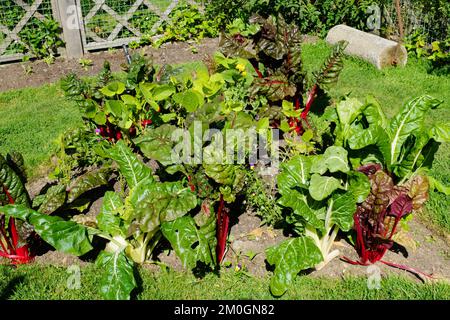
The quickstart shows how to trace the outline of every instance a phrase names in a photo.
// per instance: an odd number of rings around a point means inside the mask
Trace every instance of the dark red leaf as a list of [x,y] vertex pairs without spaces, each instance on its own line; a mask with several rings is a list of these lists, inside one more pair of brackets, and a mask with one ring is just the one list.
[[373,174],[382,169],[382,166],[379,164],[370,163],[362,166],[357,169],[359,172],[363,173],[368,176],[372,175]]
[[400,219],[410,213],[411,213],[413,204],[412,200],[407,194],[403,193],[401,193],[393,202],[390,206],[389,210],[388,215],[391,216],[395,217],[396,219]]

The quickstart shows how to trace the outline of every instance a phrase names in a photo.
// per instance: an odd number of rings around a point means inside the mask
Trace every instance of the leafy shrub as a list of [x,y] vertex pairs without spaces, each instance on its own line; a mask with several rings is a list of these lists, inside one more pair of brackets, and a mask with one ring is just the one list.
[[[7,54],[22,53],[33,55],[39,59],[56,55],[57,53],[57,49],[63,46],[64,44],[61,37],[61,29],[57,21],[54,20],[51,15],[46,13],[43,21],[34,17],[30,19],[19,33],[19,38],[24,43],[13,42],[6,51]],[[2,12],[2,17],[0,17],[0,23],[12,30],[17,24],[23,16],[24,10],[10,0],[6,0],[1,6]]]
[[204,38],[212,37],[216,37],[218,33],[218,27],[215,18],[207,19],[199,10],[197,6],[181,3],[169,14],[169,22],[163,22],[162,26],[158,28],[158,33],[162,33],[162,37],[155,42],[155,46],[158,47],[164,43],[174,41],[200,40]]
[[450,71],[450,37],[444,41],[435,41],[428,45],[425,34],[419,31],[417,31],[407,38],[405,46],[409,54],[418,58],[425,58],[429,63],[429,72],[434,74],[441,75],[448,75]]
[[265,0],[254,0],[248,1],[236,0],[232,1],[214,0],[209,0],[207,7],[207,11],[211,18],[220,17],[220,22],[223,28],[237,18],[247,21],[253,13],[257,13],[265,16],[282,14],[288,23],[295,23],[298,27],[300,32],[304,34],[318,34],[322,36],[326,35],[329,29],[337,24],[345,24],[365,30],[367,18],[366,9],[372,4],[377,3],[377,1],[368,0],[362,1],[346,1],[342,0],[338,1],[325,0],[311,1]]
[[20,33],[20,37],[29,49],[31,53],[40,59],[50,56],[53,56],[57,54],[57,49],[65,44],[64,43],[61,38],[61,29],[58,22],[52,19],[47,19],[43,21],[36,19],[32,19],[22,30]]

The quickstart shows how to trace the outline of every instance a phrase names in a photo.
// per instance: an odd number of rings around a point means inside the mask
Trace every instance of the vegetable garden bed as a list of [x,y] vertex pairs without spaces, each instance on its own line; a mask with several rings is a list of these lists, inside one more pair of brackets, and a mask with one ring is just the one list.
[[[214,271],[248,277],[248,272],[263,277],[271,270],[270,291],[276,297],[293,290],[298,272],[319,276],[369,275],[366,267],[378,261],[411,272],[426,281],[440,281],[448,277],[448,244],[417,221],[409,219],[413,211],[419,216],[430,189],[445,193],[449,190],[428,171],[439,145],[448,141],[448,125],[436,116],[446,105],[428,95],[407,99],[402,107],[390,108],[371,97],[361,101],[346,97],[332,99],[332,88],[343,68],[342,44],[334,48],[322,64],[315,73],[306,73],[302,61],[300,42],[294,28],[281,20],[257,18],[258,26],[247,38],[235,33],[224,37],[222,51],[194,70],[183,67],[157,67],[136,55],[124,76],[113,76],[107,63],[97,79],[85,81],[71,75],[61,83],[66,95],[76,102],[82,114],[84,126],[61,137],[55,159],[56,167],[50,175],[52,183],[36,193],[26,191],[22,157],[14,152],[1,161],[4,188],[0,194],[4,212],[3,239],[3,255],[17,264],[29,261],[27,247],[45,249],[42,240],[64,253],[77,255],[103,270],[99,294],[106,298],[130,298],[141,286],[133,275],[135,265],[147,266],[149,261],[161,261],[153,266],[192,269],[197,276]],[[200,144],[204,162],[177,162],[171,153],[176,144],[169,138],[179,129],[196,130],[194,120],[202,121],[199,131],[209,126],[219,132],[231,129],[281,130],[283,134],[280,173],[262,174],[268,165],[250,160],[241,164],[216,162],[220,157],[217,140]],[[36,260],[60,260],[63,256],[47,253]],[[407,248],[408,260],[388,249],[405,254]],[[70,259],[69,264],[80,264],[79,260]],[[271,148],[269,160],[275,161]],[[424,118],[436,111],[434,118]],[[383,272],[392,269],[382,266]]]

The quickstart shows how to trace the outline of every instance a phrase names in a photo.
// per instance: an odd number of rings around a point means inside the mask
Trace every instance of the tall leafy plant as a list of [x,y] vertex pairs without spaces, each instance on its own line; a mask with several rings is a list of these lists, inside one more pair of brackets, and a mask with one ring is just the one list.
[[271,280],[270,287],[272,293],[277,296],[283,295],[299,271],[311,268],[321,269],[331,260],[339,255],[339,250],[331,250],[339,230],[346,232],[352,228],[353,222],[353,215],[357,207],[357,203],[363,202],[370,190],[369,180],[362,174],[353,171],[348,161],[348,153],[343,147],[331,146],[322,154],[307,156],[299,155],[282,164],[282,170],[278,177],[278,185],[281,196],[278,203],[287,210],[286,220],[296,236],[274,247],[268,248],[266,252],[268,263],[275,265],[274,275]]
[[[450,141],[450,129],[447,123],[427,121],[426,116],[442,105],[440,101],[426,95],[407,102],[393,118],[387,119],[378,102],[373,97],[369,97],[364,104],[355,99],[348,99],[338,104],[332,117],[336,124],[336,144],[346,147],[352,155],[351,162],[370,179],[371,191],[365,202],[358,206],[354,216],[356,236],[356,248],[360,256],[360,261],[351,263],[366,264],[381,261],[385,253],[393,244],[392,238],[397,230],[400,221],[411,213],[419,211],[428,198],[428,191],[431,187],[448,194],[448,188],[428,174],[441,143]],[[405,269],[417,272],[405,266],[399,266]]]
[[[346,45],[346,42],[339,43],[334,49],[322,68],[314,74],[309,87],[307,90],[308,80],[304,71],[301,55],[301,35],[296,25],[287,23],[281,15],[277,17],[271,16],[265,19],[260,16],[252,17],[251,22],[259,26],[259,31],[246,38],[241,34],[222,35],[221,50],[226,56],[239,56],[250,60],[258,76],[253,83],[251,91],[253,96],[264,95],[271,103],[268,108],[262,108],[259,116],[268,116],[284,131],[294,130],[299,134],[303,133],[307,116],[317,96],[322,95],[328,86],[336,82],[343,67],[342,55]],[[285,100],[293,104],[292,110],[287,110]]]
[[[4,157],[0,154],[0,205],[21,205],[27,208],[33,208],[41,213],[49,215],[57,211],[73,209],[83,211],[90,202],[82,197],[89,191],[108,184],[111,169],[105,168],[91,171],[82,175],[71,181],[67,185],[61,184],[52,185],[48,189],[31,199],[26,187],[27,177],[24,164],[24,160],[21,153],[13,152]],[[1,255],[6,258],[10,258],[13,263],[26,263],[30,262],[35,254],[30,246],[34,239],[34,235],[33,228],[27,223],[21,221],[17,221],[13,218],[8,218],[2,214],[0,225],[0,240],[2,252]]]
[[[143,164],[121,140],[111,149],[106,152],[117,164],[120,172],[125,179],[129,188],[128,194],[125,199],[113,192],[107,192],[104,197],[102,207],[95,226],[80,224],[74,221],[66,221],[59,217],[46,215],[28,208],[23,205],[7,205],[0,208],[6,218],[20,219],[32,225],[35,231],[45,241],[60,251],[79,256],[86,254],[93,249],[93,236],[103,238],[108,241],[105,248],[97,257],[96,264],[102,271],[103,275],[100,285],[100,290],[103,296],[108,299],[129,299],[132,291],[136,286],[136,281],[134,277],[134,263],[142,263],[150,258],[153,250],[162,236],[161,229],[167,234],[168,238],[187,241],[187,237],[183,231],[190,232],[192,241],[192,221],[187,217],[181,220],[177,220],[197,206],[196,196],[190,189],[181,182],[157,182],[153,176],[151,169]],[[197,252],[204,254],[205,245],[202,241]],[[203,258],[204,263],[213,263],[212,259]],[[208,239],[206,230],[201,240]],[[186,260],[193,263],[191,257]],[[184,248],[179,244],[177,248]]]

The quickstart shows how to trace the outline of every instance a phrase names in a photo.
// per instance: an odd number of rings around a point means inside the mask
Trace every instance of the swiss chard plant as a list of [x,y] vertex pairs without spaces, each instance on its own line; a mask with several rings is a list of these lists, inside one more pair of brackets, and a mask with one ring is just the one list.
[[[441,143],[450,141],[450,129],[448,124],[437,121],[431,121],[426,117],[442,105],[441,101],[428,96],[420,96],[406,103],[394,117],[388,120],[377,101],[369,96],[364,104],[355,99],[348,99],[338,104],[331,117],[336,124],[336,144],[345,147],[351,155],[351,163],[370,179],[371,193],[364,202],[358,206],[354,216],[354,228],[356,232],[356,248],[360,256],[360,260],[352,263],[365,264],[381,261],[385,253],[393,244],[393,237],[398,229],[400,221],[412,213],[420,211],[428,196],[428,190],[432,188],[448,194],[448,188],[429,174],[435,155]],[[404,265],[402,269],[413,270]]]
[[[29,207],[31,203],[29,196],[25,188],[25,182],[26,178],[23,159],[21,155],[17,153],[12,153],[7,155],[6,159],[0,154],[0,205],[15,204],[20,204]],[[11,262],[15,264],[27,263],[31,261],[32,255],[29,251],[29,244],[27,241],[32,235],[32,229],[21,221],[16,222],[15,218],[7,218],[0,210],[0,257],[11,259]]]
[[363,202],[370,191],[370,186],[368,178],[362,174],[353,171],[348,160],[348,153],[344,148],[336,146],[330,146],[321,154],[307,156],[299,155],[282,164],[281,172],[278,176],[278,189],[281,196],[278,203],[287,210],[286,221],[291,227],[294,237],[266,250],[267,259],[270,264],[275,265],[274,274],[270,283],[271,292],[277,296],[282,295],[301,270],[312,268],[321,269],[331,260],[339,255],[339,250],[332,250],[333,244],[339,231],[347,232],[353,227],[353,215],[357,207],[357,203]]
[[[111,173],[110,169],[94,170],[78,177],[72,181],[67,185],[61,184],[53,185],[36,196],[32,200],[26,188],[27,177],[24,165],[23,157],[18,152],[12,152],[5,158],[0,155],[0,205],[14,204],[21,205],[27,208],[33,208],[43,214],[49,215],[58,211],[74,209],[82,212],[88,206],[90,201],[82,197],[88,192],[100,186],[107,185]],[[6,258],[10,258],[13,263],[26,263],[30,262],[35,253],[30,246],[35,239],[33,229],[30,225],[21,221],[17,221],[13,218],[9,219],[0,211],[1,216],[0,239],[2,251],[0,254]]]
[[[93,249],[93,238],[98,237],[108,240],[105,249],[97,256],[96,264],[103,274],[100,286],[100,292],[106,299],[129,299],[132,291],[137,285],[133,270],[135,263],[141,264],[151,258],[153,251],[164,233],[186,266],[193,266],[198,260],[208,264],[214,264],[214,230],[211,237],[211,221],[202,216],[197,220],[185,215],[197,206],[197,198],[187,185],[180,182],[157,182],[150,168],[143,164],[121,140],[116,146],[104,152],[117,163],[120,172],[127,182],[128,191],[125,197],[113,192],[106,192],[100,212],[94,224],[85,225],[72,220],[67,222],[60,217],[47,215],[31,209],[22,204],[7,205],[0,208],[6,219],[17,219],[29,223],[40,237],[59,251],[80,256],[85,254]],[[184,249],[187,244],[195,249],[185,253]]]
[[114,78],[110,70],[110,65],[106,61],[103,69],[94,82],[79,79],[76,75],[72,74],[66,77],[62,83],[62,87],[67,97],[76,102],[79,106],[86,124],[100,136],[111,142],[115,142],[124,139],[129,140],[145,127],[152,124],[152,116],[161,110],[157,103],[172,93],[173,88],[161,87],[154,84],[147,86],[140,84],[146,81],[152,81],[155,74],[155,68],[148,60],[139,55],[134,55],[130,65],[126,66],[126,79],[120,79]]
[[[176,179],[187,179],[192,191],[196,193],[201,203],[202,209],[217,220],[217,251],[216,255],[218,263],[222,261],[225,252],[230,220],[227,204],[231,204],[236,200],[236,196],[242,192],[245,182],[245,166],[241,164],[236,164],[232,161],[226,163],[224,143],[221,139],[225,135],[226,129],[222,131],[215,129],[218,136],[213,135],[210,141],[203,141],[203,135],[207,133],[221,122],[226,128],[242,128],[254,125],[252,117],[244,112],[233,112],[227,115],[220,115],[220,105],[204,105],[186,119],[185,125],[189,126],[184,132],[190,134],[188,140],[183,142],[184,146],[179,154],[174,152],[177,148],[178,141],[170,139],[178,127],[167,124],[157,128],[147,128],[140,137],[133,140],[146,157],[157,160],[164,168],[164,170]],[[200,150],[200,158],[198,163],[192,155],[194,149]],[[194,118],[199,125],[199,132],[195,134],[195,122],[190,123]],[[217,214],[213,214],[213,207],[217,203]],[[197,134],[200,134],[200,140],[195,140]],[[189,145],[186,151],[185,145]],[[186,160],[186,156],[190,157]]]
[[[258,76],[253,83],[251,91],[252,95],[264,95],[270,103],[259,111],[261,116],[269,116],[271,120],[284,131],[294,130],[300,134],[304,132],[308,114],[316,98],[320,95],[332,84],[336,82],[343,67],[343,61],[342,57],[346,42],[339,43],[334,49],[330,56],[319,71],[313,74],[312,80],[308,80],[305,72],[301,56],[301,46],[302,38],[297,26],[286,23],[282,16],[275,17],[271,16],[266,19],[255,15],[250,21],[260,27],[246,37],[242,34],[237,33],[231,34],[222,34],[221,49],[226,56],[238,56],[250,60]],[[286,100],[291,104],[291,108],[287,108]],[[283,102],[283,109],[280,103]]]
[[345,257],[344,259],[353,264],[357,264],[366,265],[380,261],[387,264],[417,273],[422,273],[407,266],[401,266],[381,260],[388,249],[391,249],[394,243],[393,237],[396,233],[399,226],[400,221],[413,212],[417,212],[422,209],[423,204],[427,201],[428,195],[429,183],[427,177],[418,175],[401,185],[395,185],[392,178],[389,174],[382,170],[380,164],[368,164],[357,169],[370,177],[371,192],[364,202],[358,206],[354,216],[354,228],[356,232],[356,242],[355,246],[361,260],[355,262]]

